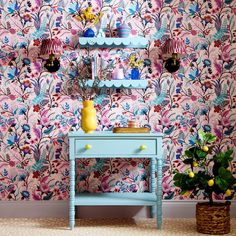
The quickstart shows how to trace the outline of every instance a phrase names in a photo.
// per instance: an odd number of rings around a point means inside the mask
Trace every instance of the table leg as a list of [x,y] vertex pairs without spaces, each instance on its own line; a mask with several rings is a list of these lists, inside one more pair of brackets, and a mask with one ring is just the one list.
[[157,228],[160,229],[162,224],[162,159],[158,159],[157,162]]
[[[149,192],[155,193],[155,180],[156,164],[156,160],[155,158],[151,158],[151,165],[150,180],[151,178],[150,185],[150,189],[151,191]],[[156,215],[156,206],[154,205],[155,206],[151,206],[151,218],[154,218]]]
[[75,205],[74,207],[75,199],[75,160],[73,159],[74,160],[70,160],[70,197],[69,214],[69,219],[70,229],[72,230],[74,228],[75,222]]

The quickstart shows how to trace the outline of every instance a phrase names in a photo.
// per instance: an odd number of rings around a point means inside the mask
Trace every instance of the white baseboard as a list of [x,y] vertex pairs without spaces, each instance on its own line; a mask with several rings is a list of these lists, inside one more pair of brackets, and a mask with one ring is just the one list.
[[[47,218],[51,217],[62,218],[68,218],[69,206],[69,201],[0,201],[0,218],[16,218],[20,217],[29,218]],[[76,215],[80,218],[97,218],[106,217],[113,218],[124,217],[122,218],[129,217],[142,218],[149,217],[149,207],[140,207],[112,206],[98,206],[96,207],[90,206],[88,207],[79,207]],[[195,209],[196,201],[185,201],[163,200],[163,218],[195,218]],[[231,217],[236,218],[236,201],[231,201]]]
[[16,218],[20,217],[31,218],[50,218],[48,217],[66,218],[68,214],[69,205],[69,201],[0,201],[0,217],[3,218]]

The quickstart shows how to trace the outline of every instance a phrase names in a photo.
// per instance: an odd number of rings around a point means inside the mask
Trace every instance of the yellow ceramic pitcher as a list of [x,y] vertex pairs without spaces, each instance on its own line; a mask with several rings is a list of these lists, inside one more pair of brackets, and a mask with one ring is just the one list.
[[81,111],[81,127],[84,131],[86,133],[92,133],[95,129],[96,131],[97,126],[96,109],[94,108],[94,104],[92,100],[86,100],[84,101],[83,102],[83,107]]

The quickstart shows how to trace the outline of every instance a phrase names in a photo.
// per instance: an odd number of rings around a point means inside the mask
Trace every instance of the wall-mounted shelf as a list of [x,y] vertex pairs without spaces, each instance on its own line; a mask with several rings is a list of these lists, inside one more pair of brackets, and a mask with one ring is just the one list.
[[[98,85],[99,88],[119,88],[136,89],[144,89],[146,88],[148,83],[147,80],[143,79],[139,80],[127,80],[123,79],[125,80],[107,80],[101,81]],[[89,80],[87,83],[88,88],[93,86],[93,80]]]
[[116,38],[96,37],[91,38],[87,37],[80,37],[79,40],[79,44],[81,48],[91,47],[98,48],[118,48],[116,47],[123,48],[146,48],[148,44],[148,39],[143,37]]

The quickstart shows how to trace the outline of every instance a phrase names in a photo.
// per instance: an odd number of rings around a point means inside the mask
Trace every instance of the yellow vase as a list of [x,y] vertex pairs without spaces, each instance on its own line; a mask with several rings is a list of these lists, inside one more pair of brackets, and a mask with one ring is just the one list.
[[96,109],[95,111],[94,105],[92,100],[87,100],[83,101],[83,107],[81,111],[81,127],[85,133],[92,133],[95,129],[96,131],[97,126]]

